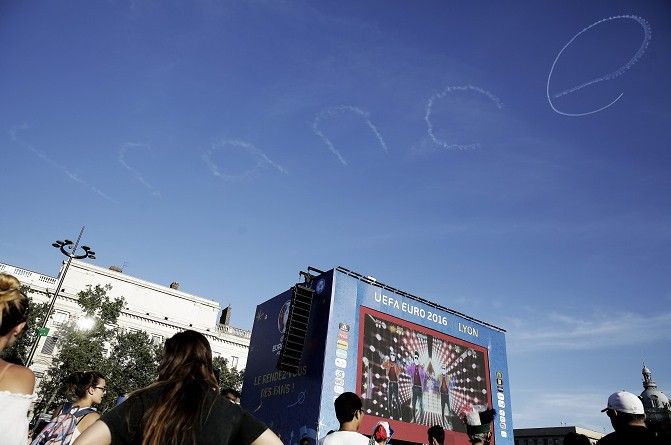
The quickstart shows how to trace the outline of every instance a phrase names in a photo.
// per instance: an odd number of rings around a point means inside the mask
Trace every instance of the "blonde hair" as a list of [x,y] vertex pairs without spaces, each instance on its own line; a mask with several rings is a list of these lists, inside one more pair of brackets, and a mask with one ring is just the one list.
[[0,273],[0,336],[4,336],[8,333],[15,327],[21,323],[26,321],[28,317],[29,304],[27,296],[19,289],[21,285],[18,279],[11,275],[4,273]]

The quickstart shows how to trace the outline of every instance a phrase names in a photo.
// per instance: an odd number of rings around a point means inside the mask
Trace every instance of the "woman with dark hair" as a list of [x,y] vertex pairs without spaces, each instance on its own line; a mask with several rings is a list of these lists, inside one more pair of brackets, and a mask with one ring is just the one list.
[[282,445],[280,439],[262,423],[241,408],[220,395],[212,364],[212,355],[209,343],[203,335],[195,331],[189,330],[176,334],[166,341],[157,379],[154,383],[129,395],[126,401],[105,414],[78,438],[74,445],[122,444],[153,445],[185,445],[190,444],[223,445]]
[[[7,362],[0,358],[0,444],[7,445],[26,444],[28,439],[28,411],[34,398],[33,392],[35,381],[35,377],[31,370],[25,367]],[[29,301],[27,297],[20,289],[20,282],[13,276],[0,272],[0,352],[14,343],[25,327],[28,316]]]
[[[66,403],[61,407],[60,413],[67,409],[76,417],[77,423],[71,439],[72,442],[85,430],[101,417],[91,405],[102,403],[102,399],[106,392],[106,382],[105,378],[101,373],[94,371],[87,371],[85,372],[77,372],[69,376],[65,383],[69,385],[69,391],[76,400],[74,403]],[[55,412],[55,416],[59,414]]]
[[106,391],[106,382],[103,375],[95,371],[74,372],[65,379],[65,385],[72,401],[64,403],[55,410],[50,421],[43,425],[38,424],[35,428],[32,445],[39,445],[47,443],[57,437],[60,445],[69,445],[86,429],[101,417],[91,405],[100,404]]

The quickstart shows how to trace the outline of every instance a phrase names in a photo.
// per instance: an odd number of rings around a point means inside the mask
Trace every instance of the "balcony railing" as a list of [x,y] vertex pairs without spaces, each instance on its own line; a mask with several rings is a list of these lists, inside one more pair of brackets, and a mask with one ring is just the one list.
[[217,331],[220,332],[248,339],[251,338],[251,332],[243,329],[232,327],[233,326],[219,324],[217,327]]

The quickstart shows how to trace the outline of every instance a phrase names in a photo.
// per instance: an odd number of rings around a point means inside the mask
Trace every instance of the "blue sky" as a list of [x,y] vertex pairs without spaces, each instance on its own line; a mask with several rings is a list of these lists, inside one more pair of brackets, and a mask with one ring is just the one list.
[[56,238],[73,237],[86,224],[85,241],[96,249],[98,265],[124,264],[126,273],[161,283],[181,282],[184,290],[233,305],[233,324],[250,329],[255,305],[287,288],[309,264],[324,269],[341,265],[507,329],[515,427],[569,424],[611,430],[600,409],[611,392],[624,388],[640,393],[640,371],[644,360],[664,391],[671,393],[671,176],[670,131],[671,6],[665,1],[627,2],[403,2],[139,1],[3,2],[0,6],[0,144],[3,161],[1,182],[5,197],[0,227],[1,261],[56,275],[61,257],[50,245]]

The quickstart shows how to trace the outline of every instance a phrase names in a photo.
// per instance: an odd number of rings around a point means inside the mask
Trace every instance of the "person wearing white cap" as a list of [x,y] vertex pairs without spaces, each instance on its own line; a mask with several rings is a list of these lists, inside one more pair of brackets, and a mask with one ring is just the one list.
[[608,399],[607,407],[601,411],[606,412],[615,431],[605,436],[598,441],[596,445],[651,445],[656,444],[655,435],[646,428],[644,407],[641,400],[635,394],[625,391],[620,391],[610,395]]

